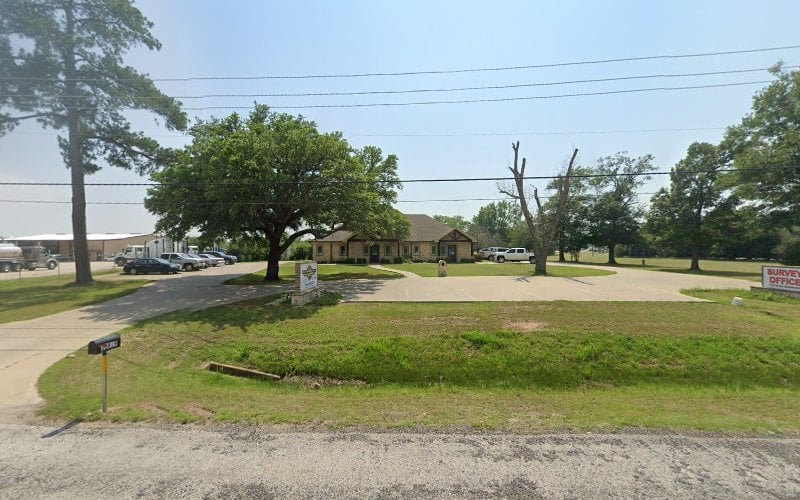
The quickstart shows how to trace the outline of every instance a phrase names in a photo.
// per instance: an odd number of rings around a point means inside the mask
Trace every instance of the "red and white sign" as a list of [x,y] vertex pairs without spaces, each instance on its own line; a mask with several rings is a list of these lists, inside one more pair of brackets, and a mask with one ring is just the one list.
[[800,267],[795,267],[762,266],[762,287],[772,289],[796,292],[800,292]]

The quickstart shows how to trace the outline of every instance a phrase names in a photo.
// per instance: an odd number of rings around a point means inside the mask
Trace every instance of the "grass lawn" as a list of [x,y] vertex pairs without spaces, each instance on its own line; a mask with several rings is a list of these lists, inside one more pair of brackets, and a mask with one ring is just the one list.
[[129,280],[123,281],[99,280],[87,285],[77,285],[73,284],[74,274],[58,277],[45,277],[25,278],[21,280],[0,280],[0,323],[5,323],[36,318],[109,300],[127,295],[134,292],[149,281],[141,280]]
[[[641,266],[642,258],[616,257],[618,267],[628,267],[646,270],[697,274],[755,280],[761,281],[761,269],[763,265],[780,265],[776,263],[757,261],[734,261],[700,260],[701,271],[697,272],[689,271],[690,259],[670,258],[645,258],[645,266]],[[607,265],[608,253],[595,253],[581,252],[580,257],[580,264]],[[557,256],[549,256],[548,261],[557,261]],[[613,269],[614,265],[609,267]]]
[[[365,265],[325,264],[320,264],[318,267],[318,280],[325,281],[345,279],[394,279],[403,277],[399,274],[369,267]],[[265,283],[266,268],[251,274],[240,276],[224,282],[229,285],[256,285]],[[280,264],[279,277],[283,280],[294,280],[295,263]]]
[[[465,276],[532,276],[534,272],[534,266],[528,263],[511,263],[507,262],[502,264],[487,262],[482,263],[448,264],[447,269],[447,275],[456,277]],[[556,277],[579,277],[612,275],[616,272],[582,267],[558,266],[547,266],[548,275]],[[432,263],[409,263],[407,264],[384,264],[383,267],[411,272],[423,277],[438,277],[438,264]]]
[[[52,366],[39,381],[39,390],[47,402],[41,414],[52,417],[130,421],[288,423],[327,427],[398,428],[421,426],[436,428],[465,427],[529,432],[576,429],[609,430],[624,427],[695,429],[734,432],[800,433],[800,300],[736,290],[745,300],[743,308],[730,306],[730,291],[691,291],[711,303],[539,302],[487,303],[338,303],[329,299],[298,308],[275,303],[272,297],[195,312],[175,312],[122,331],[123,347],[109,354],[110,408],[106,415],[96,412],[101,405],[100,357],[90,357],[82,350]],[[201,366],[209,359],[287,376],[283,382],[270,382],[245,379],[204,371]]]

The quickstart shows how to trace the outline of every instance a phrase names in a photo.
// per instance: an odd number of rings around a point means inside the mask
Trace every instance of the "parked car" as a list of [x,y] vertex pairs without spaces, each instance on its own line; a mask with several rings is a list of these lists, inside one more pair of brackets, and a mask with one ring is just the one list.
[[479,250],[478,253],[485,259],[492,261],[494,261],[497,254],[505,252],[508,249],[504,247],[490,247],[484,248]]
[[215,267],[219,265],[223,265],[225,264],[225,260],[223,258],[212,255],[205,253],[201,253],[200,256],[209,259],[211,266]]
[[59,262],[70,262],[72,259],[66,255],[60,254],[51,254],[50,257],[58,261]]
[[179,272],[182,267],[178,264],[174,264],[166,260],[158,258],[139,258],[130,260],[123,265],[123,273],[135,275],[140,274],[157,273],[164,274],[170,274]]
[[192,253],[188,253],[189,257],[191,257],[199,260],[201,264],[201,269],[205,269],[209,267],[211,267],[212,264],[209,258],[205,257],[204,256]]
[[160,258],[174,264],[179,264],[182,270],[187,271],[197,270],[201,269],[201,259],[193,258],[184,253],[162,253]]
[[511,262],[523,262],[527,261],[531,263],[535,263],[535,257],[533,252],[531,252],[524,248],[508,248],[505,252],[496,254],[495,257],[496,262],[501,263],[508,261]]
[[205,251],[204,253],[218,257],[224,259],[225,264],[231,265],[237,262],[237,256],[229,255],[222,252],[216,251]]

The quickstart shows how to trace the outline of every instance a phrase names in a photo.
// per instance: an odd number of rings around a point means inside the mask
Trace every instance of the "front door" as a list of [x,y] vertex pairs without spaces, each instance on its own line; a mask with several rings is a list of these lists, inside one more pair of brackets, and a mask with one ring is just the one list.
[[372,263],[380,263],[379,246],[380,245],[372,245],[370,248],[370,253],[369,262]]
[[456,245],[448,245],[448,261],[452,263],[456,263],[457,262]]

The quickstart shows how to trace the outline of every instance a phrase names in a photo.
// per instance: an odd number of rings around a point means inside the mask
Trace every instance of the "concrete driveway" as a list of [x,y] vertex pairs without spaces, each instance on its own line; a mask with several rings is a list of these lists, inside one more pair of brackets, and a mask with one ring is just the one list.
[[[420,302],[433,301],[455,302],[476,301],[553,301],[558,300],[581,301],[682,301],[689,302],[702,300],[679,293],[681,289],[702,288],[724,289],[731,288],[747,288],[758,283],[739,279],[649,271],[626,268],[613,269],[618,274],[607,276],[569,278],[522,276],[531,269],[528,264],[519,264],[520,276],[449,277],[441,278],[423,278],[410,273],[402,273],[407,277],[399,280],[356,280],[337,282],[323,282],[324,288],[342,294],[347,301],[393,302],[398,301]],[[597,268],[608,270],[607,266]],[[558,266],[548,262],[548,266]]]

